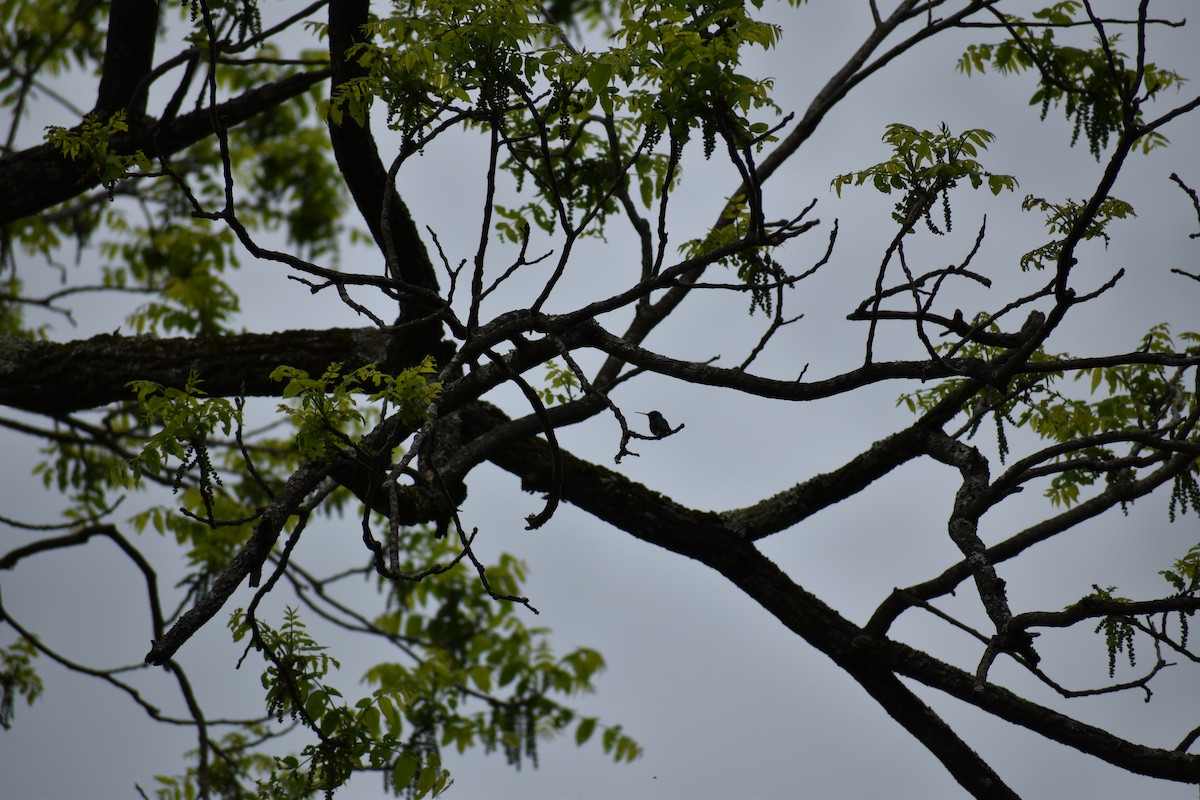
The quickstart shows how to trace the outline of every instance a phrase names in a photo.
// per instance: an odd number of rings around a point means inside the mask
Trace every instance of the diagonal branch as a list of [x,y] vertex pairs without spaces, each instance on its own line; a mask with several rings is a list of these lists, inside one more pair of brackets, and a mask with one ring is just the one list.
[[[0,158],[0,186],[21,186],[23,190],[0,193],[0,225],[34,214],[89,191],[100,184],[86,162],[68,160],[46,143]],[[128,154],[140,148],[149,154],[171,155],[213,134],[212,109],[202,108],[157,125],[151,120],[130,120],[131,132],[112,138],[113,152]],[[317,69],[254,88],[217,106],[216,114],[227,127],[235,126],[275,106],[294,98],[330,76],[329,69]]]
[[[697,560],[721,573],[799,636],[847,670],[901,724],[928,747],[975,796],[1014,796],[978,756],[898,681],[892,673],[901,674],[1042,735],[1139,774],[1184,781],[1200,780],[1200,757],[1138,745],[1058,713],[992,684],[979,684],[971,674],[907,646],[863,631],[796,583],[749,541],[728,530],[720,514],[691,510],[611,470],[584,462],[564,451],[563,499],[641,540]],[[491,454],[493,463],[520,477],[524,490],[547,491],[552,477],[547,443],[529,438]],[[506,418],[497,410],[480,409],[494,427]]]
[[153,642],[144,660],[152,664],[165,664],[184,643],[218,613],[243,580],[249,579],[249,586],[258,586],[263,566],[288,520],[299,513],[306,513],[305,502],[331,473],[345,469],[373,453],[387,452],[413,432],[394,416],[378,424],[355,448],[348,448],[305,462],[296,470],[263,511],[251,537],[214,580],[208,592],[161,637]]

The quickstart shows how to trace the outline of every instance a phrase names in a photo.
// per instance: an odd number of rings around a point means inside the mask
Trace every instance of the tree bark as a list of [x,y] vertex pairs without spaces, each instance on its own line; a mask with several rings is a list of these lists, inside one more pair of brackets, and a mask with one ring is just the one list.
[[[890,714],[936,755],[965,787],[978,797],[1012,797],[1011,790],[948,728],[895,677],[905,676],[1041,735],[1135,773],[1181,782],[1200,782],[1200,756],[1139,745],[1039,705],[991,683],[979,684],[973,675],[898,642],[864,631],[793,581],[748,540],[728,531],[724,514],[691,510],[613,471],[563,453],[562,499],[644,541],[702,562],[725,576],[796,634],[840,665],[879,701]],[[550,446],[546,442],[533,437],[490,453],[489,460],[520,478],[526,491],[549,491],[552,485]],[[491,428],[503,424],[504,415],[497,410],[483,412]]]
[[142,117],[145,112],[148,95],[148,80],[152,67],[159,20],[159,3],[155,0],[112,0],[106,44],[95,111],[102,119],[119,110],[125,110],[131,125]]
[[[329,123],[330,138],[339,168],[364,220],[381,251],[387,253],[393,247],[400,274],[393,277],[437,295],[439,287],[433,266],[408,209],[396,191],[389,191],[389,175],[383,164],[367,118],[362,126],[347,116],[341,125]],[[329,4],[329,44],[334,88],[367,73],[356,61],[347,59],[346,53],[355,44],[365,41],[361,28],[369,21],[369,0],[341,0]],[[409,296],[402,305],[405,319],[411,320],[436,312],[439,306],[419,297]],[[385,198],[389,227],[384,228]]]
[[375,329],[294,330],[282,333],[162,339],[146,336],[130,337],[104,334],[85,340],[63,343],[39,342],[0,337],[0,405],[46,414],[63,414],[89,409],[134,397],[127,385],[131,380],[150,380],[169,387],[182,388],[193,370],[204,380],[203,389],[211,396],[278,396],[283,386],[269,379],[270,372],[279,365],[290,365],[318,375],[332,362],[341,362],[349,370],[374,362],[387,372],[403,367],[388,363],[388,352],[395,335]]
[[[68,160],[48,144],[43,144],[0,158],[0,185],[22,189],[0,193],[0,226],[37,213],[98,187],[99,182],[86,162]],[[214,133],[211,109],[203,108],[178,117],[164,124],[157,124],[152,120],[130,120],[130,133],[113,138],[113,152],[126,154],[142,149],[149,157],[170,156]],[[298,74],[248,91],[217,106],[217,113],[225,126],[235,126],[274,106],[292,99],[330,76],[328,68]]]

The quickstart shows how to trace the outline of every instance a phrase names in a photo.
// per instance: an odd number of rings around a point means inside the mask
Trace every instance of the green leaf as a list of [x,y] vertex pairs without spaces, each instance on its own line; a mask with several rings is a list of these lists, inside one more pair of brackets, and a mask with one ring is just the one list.
[[486,666],[478,664],[470,668],[469,673],[472,680],[480,690],[486,693],[491,691],[491,672]]
[[421,768],[420,762],[413,757],[406,754],[398,757],[395,762],[392,769],[392,785],[398,789],[406,787],[411,783]]
[[613,68],[612,64],[602,60],[599,60],[587,71],[587,80],[590,87],[595,94],[600,95],[605,94],[613,75]]
[[596,728],[597,719],[592,717],[586,717],[581,720],[576,730],[575,737],[576,744],[580,746],[584,745],[592,736]]

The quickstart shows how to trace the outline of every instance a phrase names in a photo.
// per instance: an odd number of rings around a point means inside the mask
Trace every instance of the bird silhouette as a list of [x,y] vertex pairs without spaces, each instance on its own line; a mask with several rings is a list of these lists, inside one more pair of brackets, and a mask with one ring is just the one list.
[[663,415],[657,409],[650,412],[636,412],[648,417],[650,430],[655,438],[662,438],[673,434],[684,428],[683,423],[674,429]]

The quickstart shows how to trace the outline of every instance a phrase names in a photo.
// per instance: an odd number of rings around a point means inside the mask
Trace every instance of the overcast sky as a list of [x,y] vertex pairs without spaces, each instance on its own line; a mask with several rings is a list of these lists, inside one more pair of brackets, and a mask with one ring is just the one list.
[[[596,646],[609,661],[596,695],[577,700],[581,710],[622,725],[646,750],[633,765],[610,765],[595,746],[579,750],[568,740],[543,744],[540,769],[513,772],[499,755],[446,756],[456,781],[450,797],[906,797],[962,797],[946,771],[843,673],[720,577],[695,562],[652,548],[566,505],[538,532],[525,531],[524,517],[541,506],[508,475],[486,466],[473,475],[463,520],[479,527],[482,553],[514,552],[532,567],[527,593],[561,653],[576,645]],[[953,68],[966,40],[959,36],[912,53],[852,93],[790,164],[767,184],[768,219],[792,215],[814,198],[823,226],[785,248],[788,266],[803,270],[823,253],[829,224],[839,218],[842,232],[831,264],[789,294],[789,313],[806,317],[780,334],[755,369],[762,375],[819,378],[860,362],[866,327],[844,318],[868,292],[893,227],[890,199],[865,188],[833,195],[830,178],[886,159],[879,137],[887,123],[989,129],[998,135],[983,164],[1021,181],[1011,196],[958,191],[953,235],[920,237],[909,253],[929,268],[962,260],[985,213],[989,234],[974,267],[996,281],[992,291],[963,290],[963,310],[993,309],[1045,279],[1020,273],[1016,258],[1043,241],[1040,221],[1017,210],[1026,192],[1055,199],[1088,197],[1102,169],[1082,146],[1066,151],[1070,130],[1054,109],[1044,124],[1027,104],[1032,78],[962,77]],[[719,510],[740,507],[835,466],[912,418],[894,407],[900,384],[822,403],[789,406],[649,376],[629,383],[615,398],[627,412],[655,408],[688,427],[670,440],[637,443],[642,457],[621,462],[620,471],[688,505]],[[1115,224],[1111,247],[1090,246],[1076,280],[1097,287],[1123,266],[1128,273],[1117,292],[1077,311],[1048,349],[1088,355],[1134,349],[1148,326],[1169,319],[1177,330],[1198,329],[1200,288],[1169,269],[1197,270],[1196,219],[1185,196],[1166,180],[1173,170],[1200,186],[1196,115],[1166,129],[1173,147],[1131,161],[1114,194],[1134,204],[1139,218]],[[950,469],[924,464],[905,467],[835,508],[763,543],[764,550],[799,583],[854,620],[862,622],[892,588],[934,576],[960,557],[944,532],[957,478]],[[18,706],[14,731],[0,732],[0,797],[130,797],[135,782],[152,791],[152,774],[177,772],[193,735],[153,724],[126,699],[97,681],[69,674],[41,660],[48,694],[32,708]],[[137,663],[148,645],[142,584],[128,562],[104,542],[77,553],[48,555],[1,576],[5,606],[57,649],[97,666]],[[1168,524],[1164,492],[1003,565],[1015,611],[1062,608],[1098,583],[1139,599],[1167,591],[1156,573],[1198,540],[1196,515]],[[917,690],[1023,797],[1194,797],[1196,788],[1140,779],[925,690]],[[779,105],[797,114],[867,32],[866,2],[771,7],[785,31],[781,48],[760,61],[762,74],[776,76]],[[1064,703],[1001,662],[992,677],[1051,706],[1149,745],[1172,746],[1197,723],[1197,680],[1181,666],[1160,676],[1153,703],[1134,694]],[[461,220],[481,194],[484,152],[460,140],[435,144],[401,173],[400,187],[419,223],[437,229],[452,261],[469,256],[478,226]],[[668,355],[737,364],[757,339],[764,320],[745,316],[745,297],[711,295],[691,300],[646,345]],[[237,282],[250,331],[365,324],[328,297],[313,298],[274,264],[247,263]],[[178,653],[214,715],[247,716],[262,707],[257,664],[232,671],[240,650],[229,642],[221,615]],[[29,473],[35,443],[0,434],[0,514],[45,522],[56,520],[56,502]],[[688,163],[685,189],[672,200],[679,242],[710,224],[736,183],[717,158]],[[579,254],[582,268],[553,304],[565,309],[628,278],[635,250],[623,231],[589,244]],[[1086,632],[1038,640],[1045,668],[1076,689],[1107,681],[1104,641]],[[355,520],[308,530],[295,556],[303,566],[361,561]],[[973,640],[916,616],[895,634],[971,670],[979,653]],[[603,415],[560,435],[572,453],[611,465],[620,434]],[[1187,76],[1200,75],[1195,28],[1153,33],[1154,60]],[[985,541],[997,541],[1051,511],[1048,500],[1029,493],[986,520]],[[129,309],[93,302],[79,309],[79,327],[55,332],[64,341],[114,329]],[[390,655],[351,639],[336,684],[351,696],[365,666]],[[170,682],[149,670],[135,679],[163,710],[184,713]],[[496,301],[519,307],[540,278],[533,269]],[[912,352],[910,327],[884,328],[883,352]],[[342,791],[346,798],[382,797],[378,780],[367,775]],[[172,584],[174,548],[146,539],[165,559],[159,585]],[[1152,2],[1155,16],[1182,18],[1194,3]],[[969,590],[945,608],[975,618]],[[364,250],[344,263],[364,272],[376,254]],[[28,534],[4,529],[0,549],[28,541]],[[1190,84],[1165,102],[1182,102],[1196,91]],[[228,608],[246,604],[251,595],[243,587]],[[497,397],[516,413],[521,405],[501,391]]]

